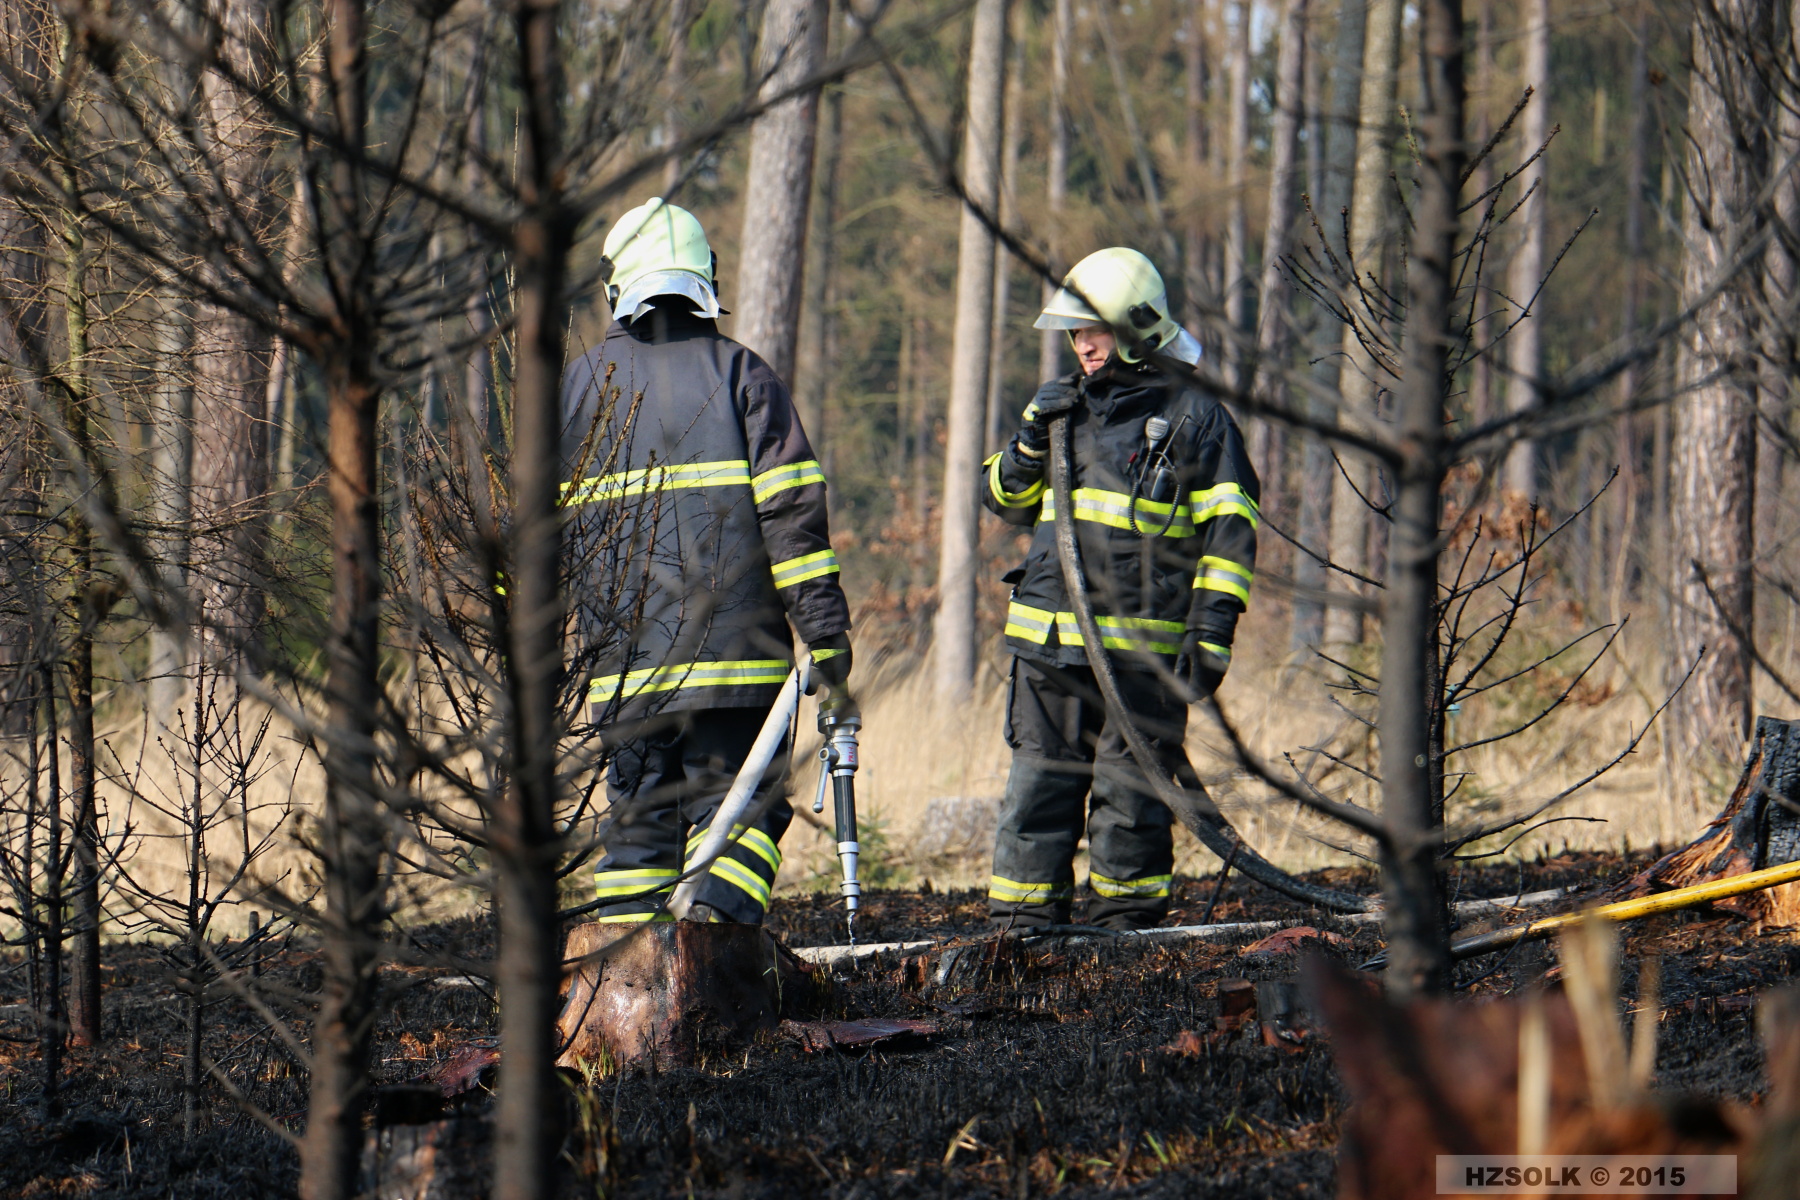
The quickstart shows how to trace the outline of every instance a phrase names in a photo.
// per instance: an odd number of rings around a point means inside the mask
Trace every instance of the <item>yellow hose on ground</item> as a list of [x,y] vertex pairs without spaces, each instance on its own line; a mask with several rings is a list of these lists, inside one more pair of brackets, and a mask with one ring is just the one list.
[[1626,921],[1682,909],[1715,900],[1737,896],[1791,882],[1800,882],[1800,860],[1652,895],[1545,918],[1521,925],[1505,927],[1454,942],[1450,948],[1454,958],[1463,958],[1500,949],[1528,940],[1532,940],[1579,923],[1591,916],[1612,921]]

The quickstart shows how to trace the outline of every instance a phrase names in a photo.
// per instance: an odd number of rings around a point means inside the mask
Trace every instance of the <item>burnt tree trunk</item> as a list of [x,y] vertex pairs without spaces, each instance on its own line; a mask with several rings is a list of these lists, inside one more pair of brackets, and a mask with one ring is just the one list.
[[1404,374],[1397,387],[1396,430],[1400,447],[1385,597],[1380,689],[1380,757],[1385,838],[1381,858],[1388,955],[1387,988],[1398,997],[1443,991],[1449,984],[1451,966],[1445,893],[1439,866],[1443,822],[1434,800],[1433,728],[1438,704],[1437,615],[1440,497],[1448,465],[1444,432],[1452,353],[1459,191],[1467,153],[1463,141],[1463,32],[1460,0],[1425,0],[1420,7],[1422,72],[1416,124],[1421,163],[1412,252],[1407,271],[1408,298]]
[[[1621,889],[1625,895],[1643,895],[1800,860],[1800,723],[1765,717],[1758,718],[1750,749],[1739,779],[1728,800],[1700,837],[1662,858],[1638,874]],[[1800,883],[1783,885],[1715,902],[1712,907],[1741,914],[1762,926],[1800,926]]]

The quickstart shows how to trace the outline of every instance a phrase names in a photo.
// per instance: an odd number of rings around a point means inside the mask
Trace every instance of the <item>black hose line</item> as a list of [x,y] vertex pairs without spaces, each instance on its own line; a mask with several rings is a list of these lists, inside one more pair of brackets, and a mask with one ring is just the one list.
[[1239,871],[1250,879],[1299,902],[1338,912],[1369,912],[1381,907],[1378,900],[1305,883],[1270,863],[1246,843],[1203,790],[1191,792],[1174,780],[1163,768],[1125,706],[1087,593],[1076,536],[1072,490],[1072,423],[1066,411],[1051,418],[1051,482],[1054,499],[1056,543],[1065,586],[1088,659],[1112,721],[1116,722],[1136,763],[1157,794],[1196,838],[1223,860],[1234,860]]

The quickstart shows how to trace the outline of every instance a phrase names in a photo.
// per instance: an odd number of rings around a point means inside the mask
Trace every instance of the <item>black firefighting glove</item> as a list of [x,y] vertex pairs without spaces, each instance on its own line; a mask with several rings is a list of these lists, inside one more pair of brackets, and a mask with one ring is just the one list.
[[809,695],[822,684],[833,694],[846,694],[847,683],[853,664],[852,648],[847,632],[824,637],[809,645],[811,665]]
[[1014,442],[1014,449],[1027,462],[1042,462],[1049,447],[1049,424],[1052,417],[1073,409],[1080,399],[1077,377],[1072,374],[1043,384],[1023,413],[1024,424]]
[[1188,631],[1178,669],[1189,691],[1189,702],[1200,702],[1213,695],[1223,680],[1230,664],[1230,648],[1208,640],[1205,631]]

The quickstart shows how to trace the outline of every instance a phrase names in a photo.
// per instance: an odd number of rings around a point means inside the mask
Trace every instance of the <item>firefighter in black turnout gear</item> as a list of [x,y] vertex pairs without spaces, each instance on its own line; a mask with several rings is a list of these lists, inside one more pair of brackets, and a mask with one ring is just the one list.
[[[816,677],[841,690],[850,670],[849,616],[827,527],[825,480],[784,383],[756,354],[719,333],[714,256],[694,216],[654,198],[618,221],[604,243],[614,321],[600,345],[571,365],[564,382],[566,484],[577,564],[575,601],[590,666],[589,700],[613,750],[607,780],[612,819],[595,877],[600,921],[622,923],[670,919],[664,908],[686,860],[698,847],[793,665],[793,634],[807,645]],[[791,819],[781,756],[767,771],[744,834],[709,870],[688,919],[761,922],[781,859],[779,842]]]
[[1215,397],[1157,362],[1197,363],[1200,346],[1171,319],[1163,281],[1147,258],[1133,250],[1112,247],[1077,263],[1037,321],[1037,327],[1068,329],[1082,369],[1041,386],[1009,448],[987,459],[980,484],[984,505],[1011,524],[1035,526],[1026,561],[1006,577],[1014,586],[1004,635],[1014,656],[1005,737],[1015,753],[999,820],[990,890],[990,917],[1004,928],[1069,922],[1075,893],[1073,860],[1085,826],[1090,852],[1091,921],[1117,930],[1152,927],[1167,914],[1171,896],[1173,815],[1145,780],[1104,706],[1065,587],[1055,542],[1053,501],[1047,476],[1051,417],[1067,412],[1072,423],[1073,518],[1091,602],[1127,708],[1155,752],[1186,787],[1199,787],[1183,747],[1188,711],[1174,678],[1200,696],[1212,694],[1229,666],[1235,630],[1253,579],[1259,487],[1234,420]]

